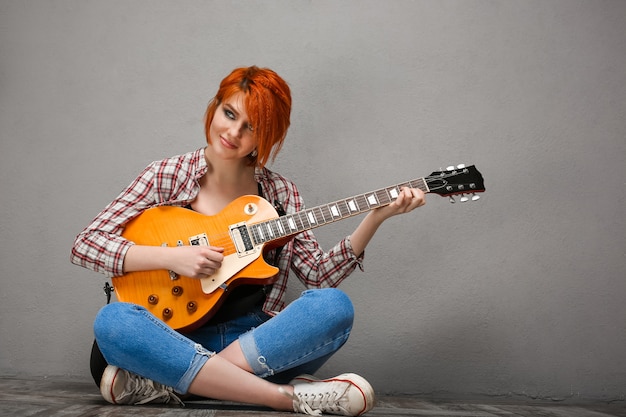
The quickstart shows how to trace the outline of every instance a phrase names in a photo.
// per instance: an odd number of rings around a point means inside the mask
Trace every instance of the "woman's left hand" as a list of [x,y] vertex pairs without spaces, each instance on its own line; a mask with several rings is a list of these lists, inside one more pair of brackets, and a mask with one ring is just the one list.
[[385,207],[382,207],[377,210],[385,213],[385,217],[390,217],[398,214],[407,213],[419,207],[423,206],[426,202],[424,192],[417,188],[402,187],[397,199],[393,202]]

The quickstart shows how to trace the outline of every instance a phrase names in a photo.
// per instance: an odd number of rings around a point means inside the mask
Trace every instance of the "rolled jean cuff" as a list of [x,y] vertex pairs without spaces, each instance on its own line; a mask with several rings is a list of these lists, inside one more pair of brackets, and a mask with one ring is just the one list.
[[187,370],[173,388],[178,394],[185,394],[187,393],[192,382],[206,362],[215,355],[215,353],[206,349],[199,344],[195,345],[196,352]]
[[266,364],[266,358],[260,355],[253,336],[252,331],[248,331],[239,337],[239,341],[240,347],[246,360],[252,369],[254,374],[262,378],[270,376],[274,374],[274,371]]

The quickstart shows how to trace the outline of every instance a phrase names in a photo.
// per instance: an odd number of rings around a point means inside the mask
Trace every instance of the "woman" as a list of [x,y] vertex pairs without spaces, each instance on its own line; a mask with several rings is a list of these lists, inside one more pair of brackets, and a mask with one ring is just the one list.
[[[327,252],[322,250],[310,231],[301,232],[285,245],[266,254],[281,271],[272,286],[242,285],[234,290],[214,317],[201,327],[183,334],[171,329],[141,306],[120,302],[107,305],[97,315],[94,326],[97,344],[106,362],[92,361],[92,371],[106,401],[117,404],[180,401],[179,395],[192,395],[254,404],[308,414],[360,415],[372,409],[375,392],[365,379],[355,374],[345,374],[323,381],[310,376],[346,342],[352,326],[354,311],[349,298],[336,288],[362,261],[365,247],[384,220],[396,214],[408,212],[425,203],[424,194],[418,189],[403,188],[393,203],[369,212],[353,233]],[[294,183],[264,167],[269,160],[275,158],[283,143],[290,123],[291,98],[289,86],[273,70],[251,67],[236,69],[221,82],[219,90],[207,108],[205,126],[207,146],[193,152],[152,163],[77,236],[72,252],[72,263],[112,276],[119,276],[136,271],[169,270],[186,277],[204,279],[218,271],[224,259],[224,248],[217,246],[193,246],[167,247],[138,245],[121,236],[125,225],[148,208],[163,205],[184,207],[209,216],[217,214],[238,197],[252,194],[280,204],[288,214],[303,210],[304,204]],[[290,271],[310,289],[285,308],[285,292]]]

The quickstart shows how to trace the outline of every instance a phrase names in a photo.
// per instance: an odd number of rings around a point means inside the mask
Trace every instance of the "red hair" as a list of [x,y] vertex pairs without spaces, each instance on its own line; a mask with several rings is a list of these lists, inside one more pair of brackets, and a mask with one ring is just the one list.
[[291,100],[290,88],[280,76],[270,69],[253,66],[233,70],[221,83],[217,93],[208,105],[205,117],[205,136],[210,144],[209,129],[218,106],[237,92],[245,93],[244,105],[258,142],[257,147],[257,155],[251,158],[251,164],[265,165],[269,159],[275,159],[283,144],[290,122]]

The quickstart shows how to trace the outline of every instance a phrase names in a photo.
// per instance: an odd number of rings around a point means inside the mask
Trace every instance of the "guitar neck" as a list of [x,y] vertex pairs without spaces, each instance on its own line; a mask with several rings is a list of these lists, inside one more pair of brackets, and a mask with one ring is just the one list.
[[425,192],[430,191],[424,178],[420,178],[403,183],[373,191],[301,211],[258,223],[249,226],[250,237],[257,245],[291,236],[302,232],[367,212],[390,204],[398,198],[401,187],[418,188]]

